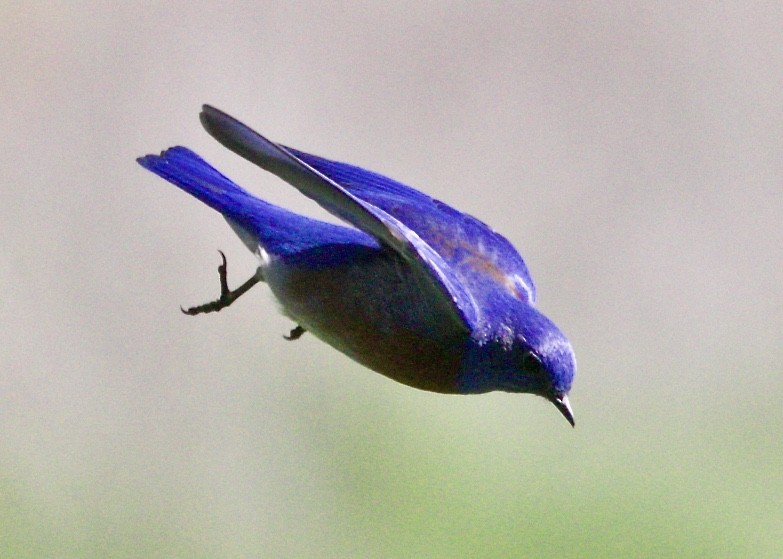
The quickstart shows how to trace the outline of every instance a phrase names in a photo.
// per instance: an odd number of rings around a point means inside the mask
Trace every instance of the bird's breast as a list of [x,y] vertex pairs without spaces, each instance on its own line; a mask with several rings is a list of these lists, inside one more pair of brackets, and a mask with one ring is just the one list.
[[397,381],[421,389],[439,392],[455,392],[467,336],[466,332],[455,324],[450,304],[429,278],[417,278],[401,257],[377,250],[347,261],[318,266],[309,261],[306,265],[279,257],[270,259],[264,272],[266,280],[286,314],[316,336],[363,365]]

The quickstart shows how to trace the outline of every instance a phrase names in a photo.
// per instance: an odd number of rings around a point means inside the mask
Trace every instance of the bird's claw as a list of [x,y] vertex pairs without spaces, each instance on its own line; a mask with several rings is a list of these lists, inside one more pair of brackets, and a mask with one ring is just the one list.
[[187,309],[180,307],[181,311],[185,314],[192,316],[205,313],[217,312],[230,305],[238,298],[252,287],[256,283],[261,280],[260,274],[257,273],[235,290],[231,291],[228,286],[227,277],[227,260],[223,251],[218,250],[221,256],[222,262],[218,267],[221,291],[220,296],[217,300],[198,306],[191,307]]
[[300,325],[298,325],[292,329],[288,335],[283,335],[283,338],[289,341],[293,341],[299,339],[307,330]]

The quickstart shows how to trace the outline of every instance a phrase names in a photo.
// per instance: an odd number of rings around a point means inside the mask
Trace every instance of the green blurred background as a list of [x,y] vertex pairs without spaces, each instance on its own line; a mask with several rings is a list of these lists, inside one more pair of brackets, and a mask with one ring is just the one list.
[[[520,2],[235,3],[230,7],[180,1],[157,4],[93,2],[0,4],[0,176],[2,180],[0,294],[0,558],[184,557],[487,557],[783,557],[783,412],[780,404],[783,318],[783,9],[777,2],[680,3]],[[283,341],[290,326],[263,287],[220,315],[186,318],[177,309],[217,295],[217,248],[226,251],[233,286],[253,272],[256,262],[217,214],[135,165],[134,157],[184,143],[256,193],[298,211],[324,216],[294,190],[218,146],[199,126],[198,110],[207,101],[283,143],[386,173],[487,221],[522,250],[539,286],[539,304],[571,338],[580,364],[572,398],[578,425],[573,431],[551,405],[531,396],[498,394],[460,398],[417,392],[368,371],[310,337]]]

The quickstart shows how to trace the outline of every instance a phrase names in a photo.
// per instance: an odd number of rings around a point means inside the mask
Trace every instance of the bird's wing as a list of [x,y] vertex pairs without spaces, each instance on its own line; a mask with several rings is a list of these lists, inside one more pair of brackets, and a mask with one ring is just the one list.
[[443,258],[463,284],[469,286],[475,297],[482,299],[506,293],[531,305],[535,302],[535,286],[524,260],[507,239],[476,218],[461,212],[419,191],[377,173],[347,164],[333,161],[290,148],[285,149],[357,197],[388,213],[412,230]]
[[404,258],[425,285],[429,284],[436,292],[440,301],[446,303],[455,322],[468,332],[479,322],[479,309],[471,294],[456,278],[443,258],[411,228],[383,209],[361,199],[281,146],[265,138],[232,117],[206,104],[200,115],[202,124],[208,132],[224,146],[284,180],[331,213],[374,237]]

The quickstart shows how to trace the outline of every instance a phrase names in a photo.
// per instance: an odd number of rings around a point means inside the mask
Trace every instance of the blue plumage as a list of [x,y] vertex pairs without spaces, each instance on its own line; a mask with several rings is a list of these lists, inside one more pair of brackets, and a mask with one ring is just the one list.
[[484,223],[414,189],[374,172],[348,164],[332,161],[291,148],[285,148],[291,153],[359,198],[387,212],[416,233],[443,257],[446,263],[462,281],[478,281],[485,283],[487,269],[498,276],[503,287],[517,297],[530,302],[535,302],[535,287],[526,265],[520,255],[504,237],[493,231]]
[[535,308],[535,286],[522,258],[506,239],[479,221],[392,179],[351,165],[335,162],[273,143],[231,117],[207,105],[200,116],[206,130],[228,148],[281,178],[354,227],[343,227],[298,215],[252,196],[186,148],[178,147],[139,159],[139,163],[222,213],[249,248],[261,256],[259,274],[233,293],[225,285],[225,265],[221,271],[222,295],[218,301],[193,309],[191,314],[223,309],[257,281],[267,281],[286,314],[301,325],[292,332],[292,339],[307,330],[372,369],[410,386],[438,392],[477,393],[498,390],[535,393],[552,401],[573,425],[573,418],[567,398],[576,368],[572,348],[558,328]]
[[292,255],[305,250],[326,245],[360,245],[378,248],[379,244],[373,237],[355,229],[332,224],[303,216],[256,198],[219,172],[191,150],[179,146],[168,149],[159,155],[148,155],[137,160],[143,167],[166,179],[222,214],[235,226],[241,227],[257,238],[268,252],[277,255]]

